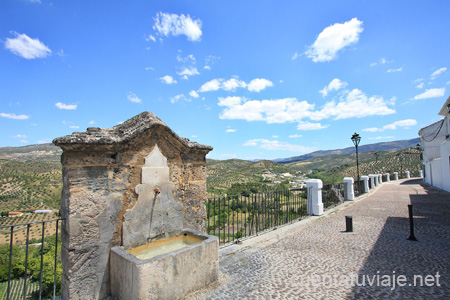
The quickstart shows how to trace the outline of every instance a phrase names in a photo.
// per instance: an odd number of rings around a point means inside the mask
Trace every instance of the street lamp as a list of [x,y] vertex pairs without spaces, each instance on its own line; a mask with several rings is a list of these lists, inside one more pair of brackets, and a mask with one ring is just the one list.
[[358,155],[358,146],[360,142],[361,138],[358,133],[354,133],[351,138],[351,139],[355,146],[356,150],[356,154],[357,172],[357,180],[360,180],[359,166]]

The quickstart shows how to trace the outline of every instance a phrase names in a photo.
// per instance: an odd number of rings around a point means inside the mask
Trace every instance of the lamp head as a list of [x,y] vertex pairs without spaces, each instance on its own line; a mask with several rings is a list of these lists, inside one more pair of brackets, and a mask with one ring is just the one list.
[[358,146],[360,142],[361,138],[359,134],[355,133],[354,133],[351,138],[351,139],[355,146]]

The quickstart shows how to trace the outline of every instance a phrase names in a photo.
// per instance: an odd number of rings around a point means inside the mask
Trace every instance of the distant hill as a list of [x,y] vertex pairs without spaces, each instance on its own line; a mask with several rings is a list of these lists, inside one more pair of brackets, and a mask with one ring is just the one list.
[[[415,147],[420,141],[419,137],[414,139],[394,141],[390,142],[385,142],[358,146],[358,153],[377,151],[396,151],[405,149],[411,147]],[[325,156],[336,155],[351,154],[355,153],[355,146],[342,149],[320,151],[316,151],[308,154],[286,158],[272,160],[282,164],[288,164],[302,161],[317,157],[321,157]]]
[[284,173],[291,173],[293,176],[296,172],[296,170],[290,167],[268,160],[261,160],[256,162],[238,159],[220,160],[215,160],[207,159],[207,184],[208,188],[225,189],[229,188],[234,183],[240,183],[252,181],[261,181],[263,173],[268,171],[279,174]]
[[53,162],[60,162],[60,158],[62,153],[62,149],[50,143],[45,144],[41,144],[18,147],[0,147],[0,159],[15,161],[23,161],[21,162],[30,161],[37,161],[44,162],[42,161]]

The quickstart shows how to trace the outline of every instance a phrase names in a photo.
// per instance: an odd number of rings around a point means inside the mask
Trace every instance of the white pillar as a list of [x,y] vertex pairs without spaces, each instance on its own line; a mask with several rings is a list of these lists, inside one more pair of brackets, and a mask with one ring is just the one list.
[[374,182],[375,186],[378,186],[379,185],[378,176],[377,174],[372,175],[374,176]]
[[386,173],[386,181],[389,182],[390,180],[390,174],[388,173]]
[[363,187],[364,193],[369,193],[369,176],[361,176],[361,180],[363,180],[364,184],[363,182]]
[[375,188],[375,175],[371,174],[369,174],[370,184],[370,186],[372,189]]
[[323,183],[320,179],[316,179],[306,180],[306,185],[308,193],[308,199],[311,199],[311,210],[306,213],[313,215],[320,216],[318,215],[323,215],[322,191]]
[[351,177],[346,177],[343,179],[344,185],[344,200],[347,201],[354,201],[354,179]]
[[410,178],[410,172],[409,171],[405,171],[405,176],[406,178]]
[[419,177],[422,178],[423,178],[423,171],[421,170],[419,170]]
[[383,181],[382,180],[382,174],[378,174],[378,181],[380,185]]
[[398,172],[394,172],[393,174],[394,176],[394,180],[398,180]]

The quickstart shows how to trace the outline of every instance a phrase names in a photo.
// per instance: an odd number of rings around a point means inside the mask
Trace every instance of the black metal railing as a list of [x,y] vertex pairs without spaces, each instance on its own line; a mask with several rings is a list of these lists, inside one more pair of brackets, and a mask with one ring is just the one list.
[[[0,290],[1,299],[54,299],[60,291],[61,272],[62,274],[60,254],[61,248],[59,236],[59,228],[60,222],[64,219],[51,219],[42,221],[2,226],[0,228],[0,232],[6,236],[9,234],[9,244],[0,245],[0,247],[4,247],[1,252],[9,253],[9,256],[3,255],[1,268],[7,268],[7,283],[5,282],[6,276],[5,269],[0,272],[1,280],[4,288]],[[38,231],[40,234],[40,239],[35,239],[30,240],[30,231]],[[49,230],[46,225],[54,230]]]
[[344,183],[339,183],[335,184],[327,184],[323,185],[322,190],[322,200],[324,208],[325,209],[330,208],[344,202]]
[[358,180],[354,182],[354,193],[355,197],[357,197],[363,194],[364,194],[364,180]]
[[221,245],[236,241],[249,236],[255,235],[263,231],[301,219],[307,215],[306,198],[306,189],[298,189],[272,191],[234,196],[210,197],[206,203],[207,211],[208,225],[207,230],[208,234],[219,236],[219,241]]

